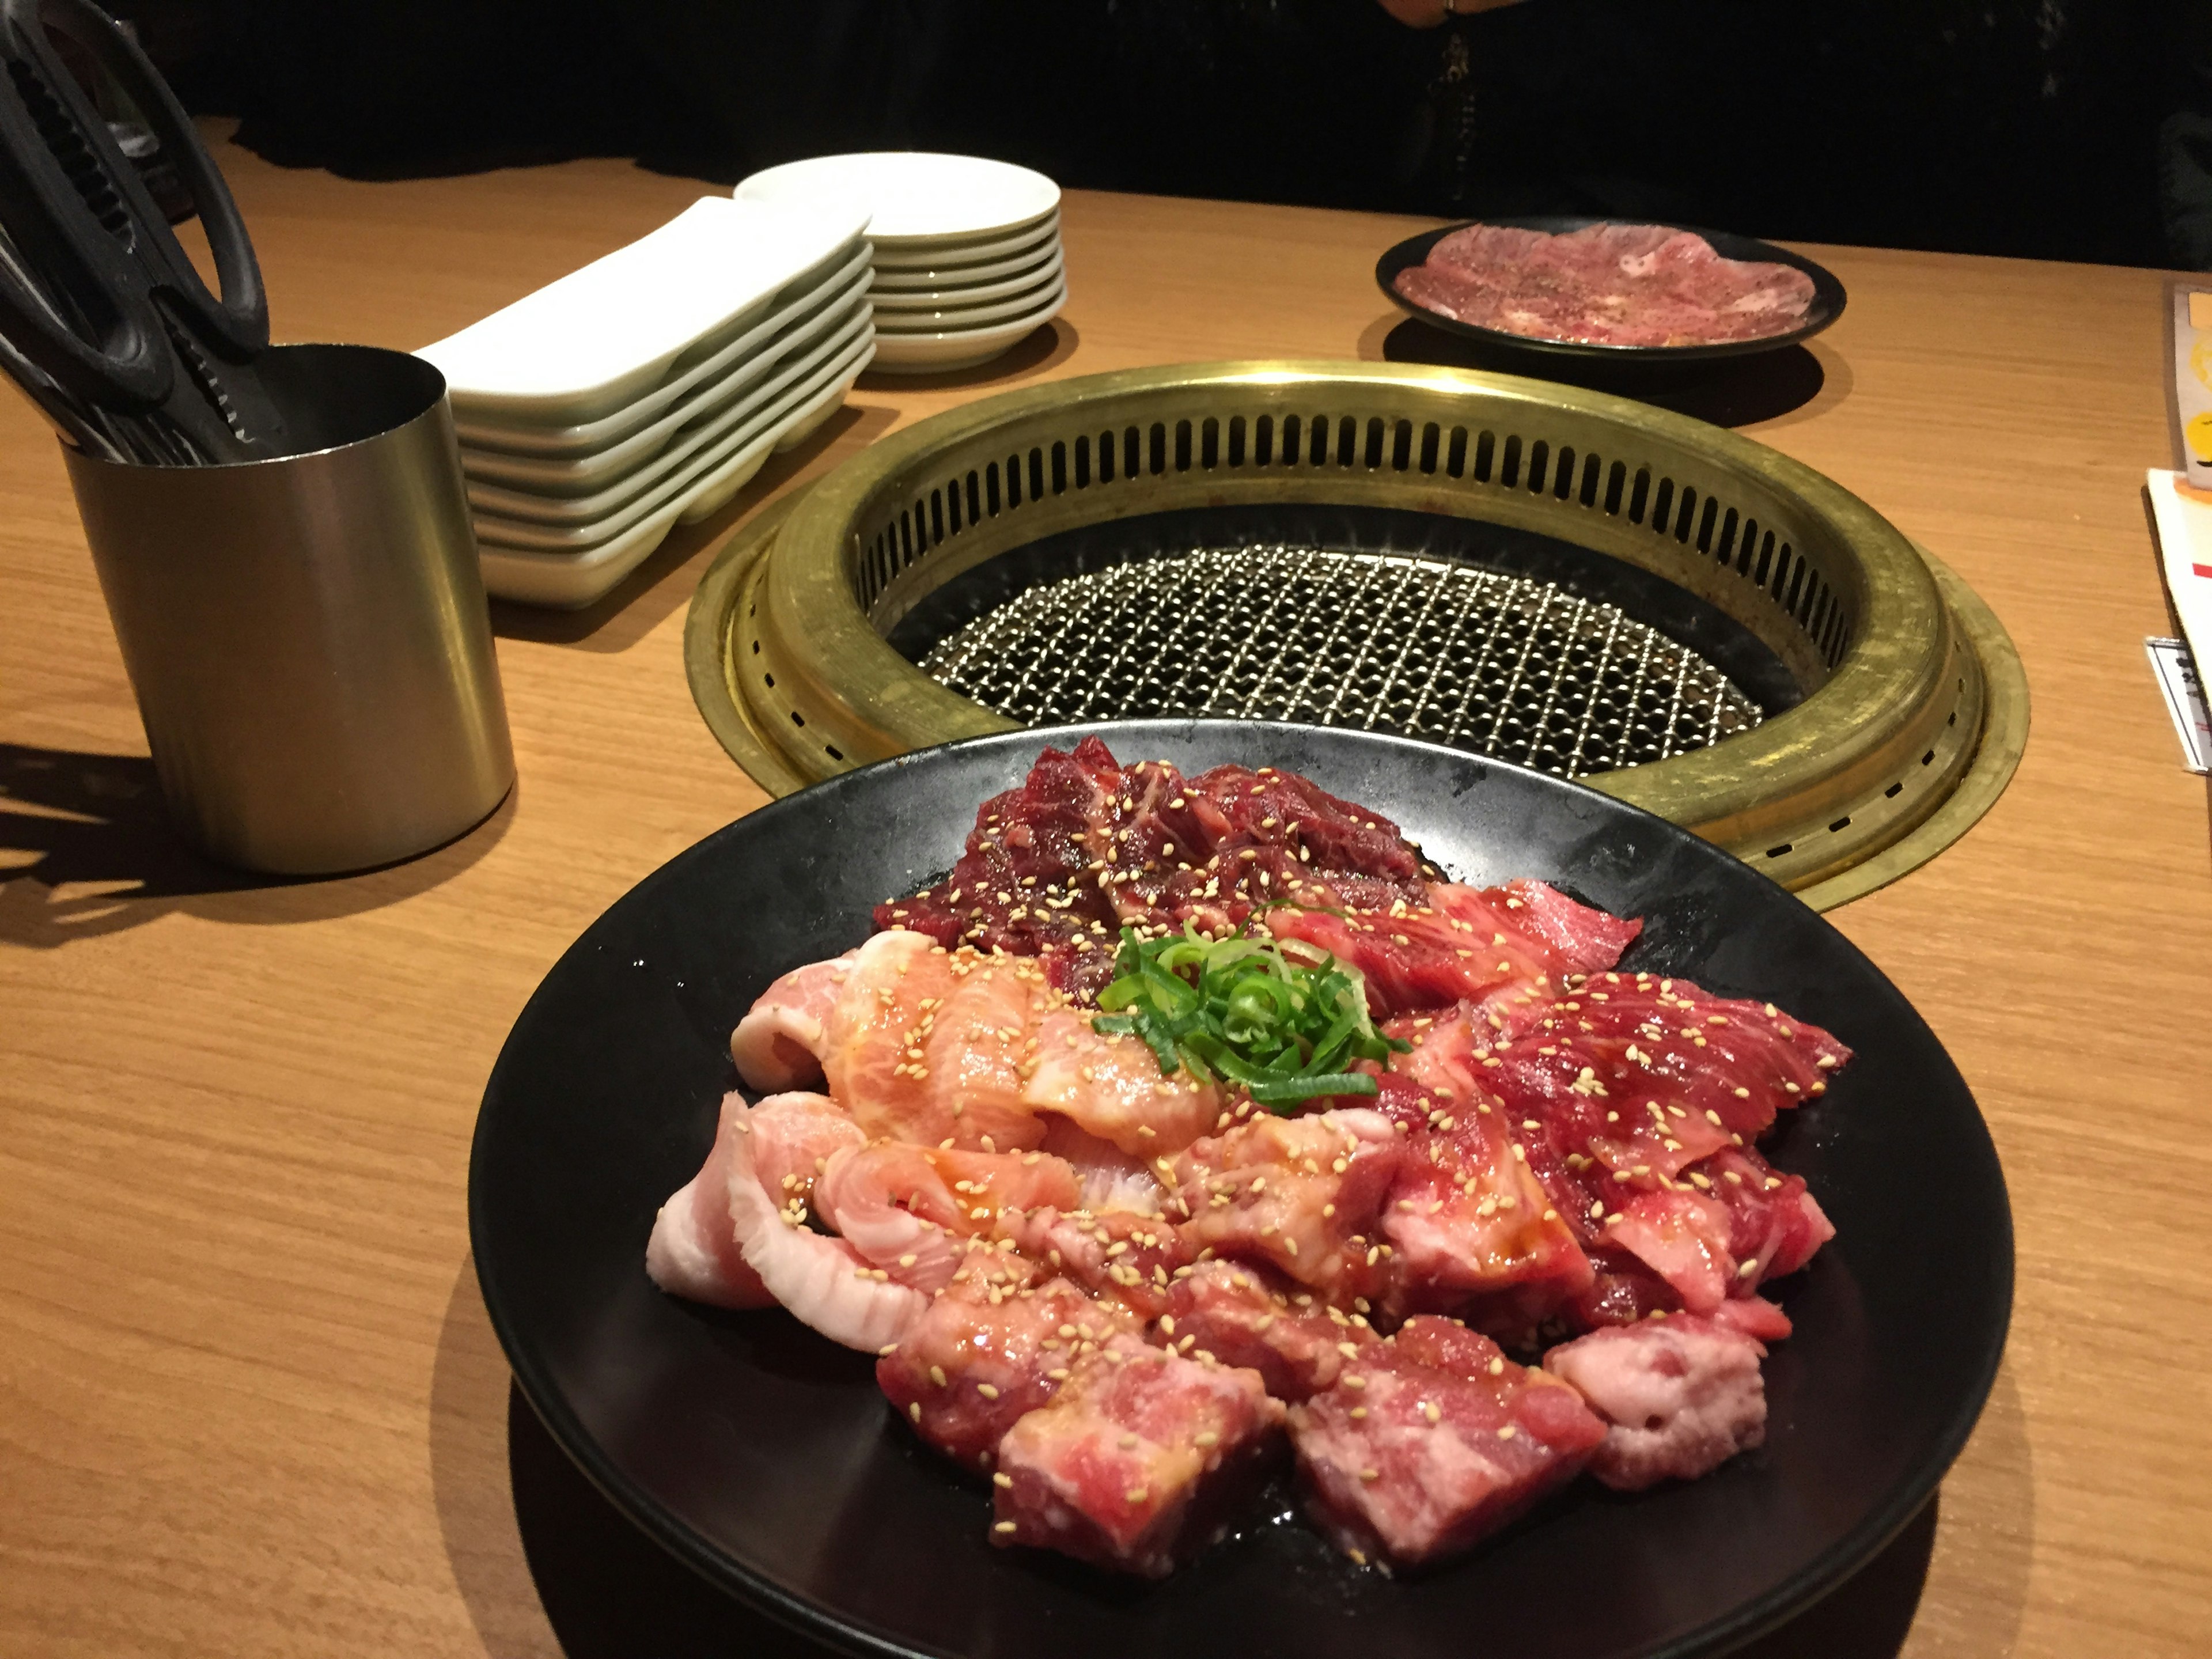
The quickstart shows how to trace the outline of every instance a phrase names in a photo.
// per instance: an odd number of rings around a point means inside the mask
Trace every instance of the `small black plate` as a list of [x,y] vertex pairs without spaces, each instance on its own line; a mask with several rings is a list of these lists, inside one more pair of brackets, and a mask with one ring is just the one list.
[[1697,364],[1767,352],[1804,341],[1831,325],[1844,312],[1847,295],[1840,281],[1823,266],[1794,252],[1741,234],[1656,222],[1666,229],[1688,231],[1702,237],[1727,259],[1785,264],[1810,276],[1815,291],[1805,321],[1792,331],[1757,339],[1692,345],[1657,347],[1546,340],[1465,323],[1413,303],[1394,288],[1401,271],[1424,263],[1433,246],[1445,236],[1478,223],[1558,234],[1581,229],[1598,223],[1627,223],[1581,215],[1491,218],[1451,224],[1404,240],[1384,252],[1375,269],[1378,284],[1391,302],[1425,325],[1480,345],[1504,362],[1517,360],[1531,373],[1555,372],[1568,366],[1621,369]]
[[1121,759],[1279,765],[1390,816],[1447,872],[1480,882],[1531,874],[1646,924],[1629,965],[1688,976],[1721,994],[1762,997],[1832,1029],[1858,1053],[1826,1098],[1794,1113],[1771,1157],[1807,1177],[1840,1236],[1779,1292],[1798,1332],[1767,1361],[1768,1443],[1703,1480],[1625,1498],[1585,1481],[1460,1563],[1407,1582],[1355,1571],[1279,1503],[1188,1570],[1161,1584],[1121,1582],[1061,1559],[988,1543],[988,1492],[918,1445],[881,1401],[868,1358],[837,1348],[776,1310],[732,1316],[664,1297],[643,1273],[643,1249],[657,1206],[697,1170],[732,1075],[726,1034],[774,975],[860,940],[874,904],[950,867],[983,799],[1018,781],[1052,733],[1025,731],[927,750],[837,778],[758,810],[676,858],[613,905],[556,964],[519,1018],[487,1085],[470,1169],[471,1234],[484,1300],[524,1392],[562,1446],[637,1524],[708,1578],[806,1632],[854,1654],[1054,1659],[1327,1659],[1384,1653],[1395,1659],[1671,1659],[1733,1647],[1820,1596],[1874,1554],[1920,1507],[1963,1443],[1990,1388],[2008,1328],[2013,1265],[2010,1218],[1999,1164],[1972,1096],[1934,1036],[1894,987],[1829,924],[1768,879],[1683,830],[1588,788],[1433,745],[1352,731],[1228,721],[1156,720],[1097,727]]

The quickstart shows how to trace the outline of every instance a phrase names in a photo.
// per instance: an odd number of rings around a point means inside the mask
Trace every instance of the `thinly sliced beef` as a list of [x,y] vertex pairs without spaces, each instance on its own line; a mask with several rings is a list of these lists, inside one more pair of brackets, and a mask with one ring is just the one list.
[[1520,1033],[1477,1052],[1480,1080],[1498,1095],[1532,1170],[1597,1271],[1594,1285],[1577,1299],[1577,1318],[1588,1324],[1626,1322],[1656,1309],[1713,1312],[1725,1297],[1748,1296],[1763,1280],[1796,1270],[1833,1231],[1798,1179],[1775,1173],[1750,1144],[1783,1109],[1818,1097],[1850,1052],[1826,1033],[1765,1004],[1714,998],[1686,981],[1607,971],[1554,1002]]
[[1265,923],[1278,938],[1303,939],[1359,969],[1365,980],[1370,1011],[1378,1018],[1441,1009],[1468,1000],[1484,1006],[1486,1022],[1500,1033],[1526,1022],[1522,1008],[1538,1007],[1575,977],[1612,968],[1640,927],[1585,907],[1540,883],[1517,881],[1502,888],[1483,890],[1433,882],[1419,902],[1371,911],[1287,908],[1266,912]]
[[1593,1333],[1547,1352],[1545,1367],[1573,1386],[1608,1426],[1589,1466],[1599,1479],[1619,1490],[1638,1491],[1664,1480],[1696,1480],[1740,1451],[1763,1443],[1767,1408],[1759,1364],[1766,1351],[1758,1340],[1725,1323],[1692,1316],[1677,1316]]
[[1047,1276],[1018,1254],[978,1247],[969,1250],[957,1275],[899,1342],[878,1359],[878,1382],[896,1409],[927,1443],[971,1469],[989,1470],[1001,1439],[1021,1417],[1049,1401],[1081,1357],[1117,1335],[1132,1335],[1136,1323],[1115,1309],[1100,1307],[1065,1279]]
[[1394,1249],[1386,1305],[1395,1313],[1425,1310],[1458,1313],[1492,1334],[1521,1338],[1590,1285],[1593,1270],[1574,1233],[1527,1164],[1499,1103],[1480,1083],[1469,1026],[1463,1014],[1395,1028],[1422,1040],[1401,1061],[1422,1078],[1395,1071],[1382,1079],[1376,1109],[1407,1129],[1401,1166],[1385,1201],[1381,1230]]
[[1419,1316],[1342,1374],[1333,1388],[1292,1408],[1288,1420],[1315,1521],[1353,1559],[1410,1567],[1462,1551],[1502,1526],[1578,1472],[1605,1436],[1605,1426],[1572,1389],[1546,1374],[1512,1364],[1488,1339],[1441,1319]]
[[1024,1416],[1008,1431],[998,1447],[994,1541],[1001,1545],[1048,1547],[1116,1571],[1160,1578],[1211,1544],[1234,1522],[1263,1478],[1278,1445],[1284,1411],[1252,1371],[1190,1360],[1128,1338],[1117,1338],[1079,1359],[1050,1403]]
[[1473,225],[1438,240],[1422,264],[1399,272],[1394,286],[1412,302],[1466,323],[1533,337],[1615,345],[1669,346],[1757,339],[1790,331],[1803,322],[1815,294],[1811,277],[1791,265],[1724,258],[1701,236],[1662,227],[1601,224],[1557,234],[1502,227]]
[[1124,923],[1174,928],[1192,919],[1212,931],[1240,926],[1257,906],[1291,899],[1314,905],[1381,908],[1419,900],[1428,871],[1389,819],[1329,795],[1305,778],[1270,769],[1219,768],[1191,779],[1157,761],[1123,768],[1095,737],[1067,753],[1046,750],[1022,786],[985,802],[962,858],[945,880],[920,893],[878,907],[877,927],[921,931],[942,944],[1044,957],[1054,984],[1085,1000],[1111,976],[1118,931]]

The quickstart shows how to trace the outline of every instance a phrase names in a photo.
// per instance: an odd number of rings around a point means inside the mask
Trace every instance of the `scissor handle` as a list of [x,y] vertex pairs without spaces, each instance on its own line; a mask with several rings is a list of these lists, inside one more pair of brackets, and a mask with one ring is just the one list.
[[[257,261],[234,202],[183,109],[143,52],[91,0],[0,0],[0,211],[26,262],[46,282],[49,292],[23,296],[0,283],[0,318],[26,356],[77,395],[111,405],[152,409],[170,397],[177,373],[162,309],[219,356],[245,362],[268,345],[267,305]],[[48,28],[82,48],[137,106],[193,197],[215,259],[222,294],[210,292],[132,166],[47,39]]]

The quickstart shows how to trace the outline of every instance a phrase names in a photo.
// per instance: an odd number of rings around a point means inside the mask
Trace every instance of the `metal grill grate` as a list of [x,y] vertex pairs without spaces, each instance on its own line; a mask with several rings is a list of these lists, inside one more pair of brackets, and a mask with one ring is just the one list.
[[1540,581],[1437,560],[1276,545],[1211,550],[1118,566],[1031,587],[972,621],[930,651],[921,666],[943,684],[1010,718],[1035,725],[1147,715],[1204,715],[1280,720],[1399,732],[1571,777],[1644,763],[1697,750],[1759,723],[1759,708],[1711,664],[1616,609]]

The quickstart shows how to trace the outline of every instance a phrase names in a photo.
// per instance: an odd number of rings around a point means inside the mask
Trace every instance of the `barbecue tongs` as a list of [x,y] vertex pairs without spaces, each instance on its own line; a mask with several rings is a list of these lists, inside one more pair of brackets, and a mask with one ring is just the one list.
[[[283,454],[282,425],[252,365],[270,342],[266,301],[257,260],[234,200],[176,98],[133,41],[88,0],[0,0],[0,331],[18,378],[63,428],[88,447],[102,441],[116,459],[173,464],[214,464]],[[55,50],[52,34],[70,42],[137,106],[191,193],[205,229],[222,292],[210,293],[109,130]]]

